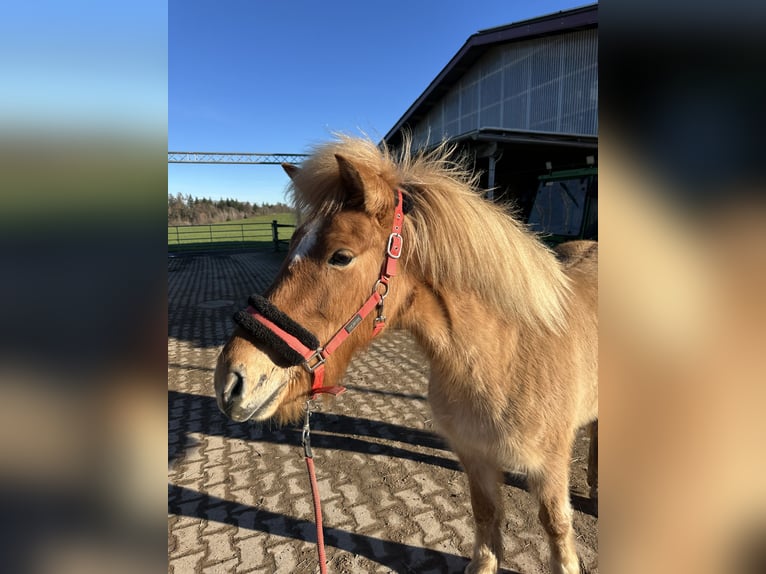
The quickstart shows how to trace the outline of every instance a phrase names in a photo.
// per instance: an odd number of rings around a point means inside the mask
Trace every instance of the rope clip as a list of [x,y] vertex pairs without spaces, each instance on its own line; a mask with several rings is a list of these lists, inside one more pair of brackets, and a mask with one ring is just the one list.
[[302,444],[304,449],[304,453],[306,458],[313,458],[313,453],[311,448],[310,439],[310,424],[311,406],[311,402],[307,400],[305,414],[304,423],[302,431]]

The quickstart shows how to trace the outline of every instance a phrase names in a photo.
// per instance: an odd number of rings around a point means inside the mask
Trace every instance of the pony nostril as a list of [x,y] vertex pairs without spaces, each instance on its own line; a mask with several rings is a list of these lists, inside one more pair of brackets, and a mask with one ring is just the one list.
[[224,394],[226,403],[237,399],[242,396],[244,388],[244,377],[237,371],[231,371],[228,376]]

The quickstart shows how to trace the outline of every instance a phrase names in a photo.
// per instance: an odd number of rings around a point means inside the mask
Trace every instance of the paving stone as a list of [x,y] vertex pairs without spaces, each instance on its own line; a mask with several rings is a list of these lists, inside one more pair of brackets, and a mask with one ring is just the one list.
[[208,551],[206,558],[207,565],[219,564],[231,559],[236,554],[233,546],[229,529],[207,534],[204,541],[207,547]]
[[196,553],[177,557],[174,555],[169,556],[169,574],[184,574],[198,572],[201,568],[204,557],[204,550]]
[[250,536],[240,540],[238,540],[237,544],[240,556],[240,560],[237,566],[237,571],[248,571],[263,567],[264,553],[264,542],[263,537],[257,536]]

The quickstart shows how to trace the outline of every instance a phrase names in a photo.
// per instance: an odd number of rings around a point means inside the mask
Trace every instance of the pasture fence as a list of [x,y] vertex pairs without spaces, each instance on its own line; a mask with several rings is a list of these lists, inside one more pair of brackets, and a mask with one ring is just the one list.
[[281,223],[276,219],[269,222],[246,222],[204,225],[168,226],[168,253],[233,249],[272,249],[277,253],[282,246],[288,246],[295,224]]

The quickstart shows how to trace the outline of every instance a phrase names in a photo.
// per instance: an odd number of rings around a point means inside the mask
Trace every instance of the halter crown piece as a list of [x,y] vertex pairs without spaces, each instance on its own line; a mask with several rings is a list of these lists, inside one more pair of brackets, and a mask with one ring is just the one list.
[[318,338],[275,306],[267,299],[258,295],[253,295],[248,299],[249,307],[234,314],[234,321],[254,336],[257,341],[267,344],[291,365],[301,365],[312,375],[312,384],[310,398],[322,393],[337,395],[345,391],[344,386],[323,387],[325,363],[327,359],[348,337],[353,331],[373,310],[378,310],[374,322],[373,336],[377,336],[385,327],[384,302],[389,290],[389,281],[397,272],[398,260],[401,256],[403,243],[401,232],[406,208],[401,190],[397,188],[392,230],[387,241],[386,256],[379,277],[372,288],[372,293],[359,309],[330,339],[324,346],[320,346]]

